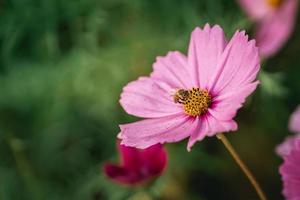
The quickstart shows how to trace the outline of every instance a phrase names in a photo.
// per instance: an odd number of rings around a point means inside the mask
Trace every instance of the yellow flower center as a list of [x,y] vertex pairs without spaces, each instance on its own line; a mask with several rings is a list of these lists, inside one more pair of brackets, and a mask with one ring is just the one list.
[[269,4],[272,8],[276,8],[275,9],[280,7],[284,0],[267,0],[268,6]]
[[204,114],[208,111],[210,104],[211,106],[212,98],[207,90],[201,90],[198,88],[193,88],[190,90],[185,90],[181,89],[177,90],[173,97],[174,97],[174,102],[177,103],[183,104],[183,106],[185,113],[189,115],[194,117],[203,115]]

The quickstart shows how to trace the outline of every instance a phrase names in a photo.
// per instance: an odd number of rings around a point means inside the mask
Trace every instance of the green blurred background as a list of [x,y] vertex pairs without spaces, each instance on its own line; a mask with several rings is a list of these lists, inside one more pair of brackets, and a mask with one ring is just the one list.
[[[120,91],[125,84],[141,75],[148,75],[156,56],[164,55],[171,50],[186,52],[190,33],[196,26],[202,26],[207,22],[211,24],[221,24],[229,38],[236,29],[247,29],[251,34],[251,25],[247,18],[235,1],[221,0],[126,0],[0,0],[0,178],[0,200],[53,200],[70,199],[74,200],[131,199],[164,199],[168,200],[191,199],[241,199],[246,200],[257,199],[255,192],[223,146],[216,138],[208,138],[196,144],[189,154],[186,150],[186,141],[166,145],[169,153],[169,162],[167,170],[151,187],[143,187],[133,188],[120,186],[107,180],[100,169],[106,160],[118,161],[118,154],[114,146],[119,124],[137,120],[125,113],[118,103]],[[300,102],[299,80],[300,66],[299,54],[300,50],[300,28],[299,22],[291,39],[278,55],[263,63],[263,73],[259,76],[262,83],[238,114],[237,119],[240,129],[236,132],[227,135],[257,177],[270,199],[284,199],[281,195],[281,184],[278,168],[282,160],[275,155],[274,147],[290,134],[287,128],[289,115]]]

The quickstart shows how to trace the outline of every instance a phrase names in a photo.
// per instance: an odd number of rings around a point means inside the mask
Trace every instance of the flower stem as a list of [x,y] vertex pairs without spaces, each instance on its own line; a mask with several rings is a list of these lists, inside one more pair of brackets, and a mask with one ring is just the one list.
[[222,141],[224,145],[232,156],[233,158],[236,162],[247,177],[255,189],[257,193],[261,200],[265,200],[267,199],[266,196],[258,183],[253,175],[248,168],[241,159],[231,144],[223,133],[219,133],[218,135],[217,133],[217,138],[221,140]]

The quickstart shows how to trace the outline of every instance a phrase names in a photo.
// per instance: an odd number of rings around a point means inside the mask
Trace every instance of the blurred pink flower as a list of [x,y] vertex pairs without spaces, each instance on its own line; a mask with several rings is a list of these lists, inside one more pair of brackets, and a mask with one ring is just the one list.
[[276,152],[279,156],[283,157],[289,154],[295,141],[296,140],[300,138],[300,107],[299,105],[295,112],[291,115],[289,123],[289,127],[290,131],[297,133],[297,134],[293,136],[289,136],[285,139],[283,143],[282,143],[276,147]]
[[165,150],[161,144],[157,144],[143,150],[137,149],[133,147],[128,147],[121,145],[118,141],[118,149],[120,153],[121,159],[121,165],[119,165],[108,163],[104,163],[104,172],[108,178],[122,184],[127,185],[134,185],[143,183],[152,179],[158,176],[162,173],[166,166],[167,162],[167,154]]
[[283,194],[287,200],[299,200],[300,198],[300,139],[296,139],[294,144],[290,153],[290,154],[284,157],[284,163],[280,166],[279,171],[282,177],[283,185]]
[[289,38],[294,28],[298,6],[297,8],[297,0],[238,0],[241,6],[249,16],[256,23],[255,34],[255,38],[257,42],[261,56],[265,57],[269,57],[273,55],[279,51]]
[[237,131],[237,123],[233,120],[237,111],[243,104],[247,96],[253,92],[259,83],[258,81],[254,81],[260,68],[258,51],[254,40],[248,41],[248,37],[244,31],[235,33],[231,40],[227,43],[223,30],[218,25],[211,27],[207,24],[204,29],[196,28],[192,33],[187,57],[178,51],[170,52],[165,57],[158,57],[153,66],[153,71],[149,77],[141,77],[125,86],[121,95],[120,103],[127,113],[148,119],[133,123],[120,125],[121,131],[118,136],[122,140],[122,144],[139,148],[146,148],[156,143],[175,142],[182,140],[189,137],[188,146],[189,151],[195,142],[201,140],[206,136],[213,136],[220,132]]
[[289,126],[290,131],[297,133],[300,133],[300,106],[298,106],[295,112],[291,115],[290,119]]
[[278,155],[283,158],[284,157],[288,155],[291,151],[292,147],[293,147],[296,140],[299,139],[300,139],[300,134],[292,136],[285,137],[287,138],[282,142],[284,143],[282,143],[276,147],[276,150],[275,150]]

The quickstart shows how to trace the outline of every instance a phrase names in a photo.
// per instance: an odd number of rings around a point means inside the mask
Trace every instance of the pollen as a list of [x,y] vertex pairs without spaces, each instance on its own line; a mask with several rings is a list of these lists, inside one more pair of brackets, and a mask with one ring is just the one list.
[[266,0],[270,7],[271,6],[272,8],[276,8],[275,9],[280,7],[284,0]]
[[208,91],[204,90],[200,90],[199,88],[193,88],[189,90],[185,90],[184,89],[185,95],[181,95],[184,94],[183,91],[183,90],[178,90],[178,97],[180,100],[174,102],[183,104],[183,106],[185,113],[193,117],[200,116],[206,113],[211,105],[212,99]]

